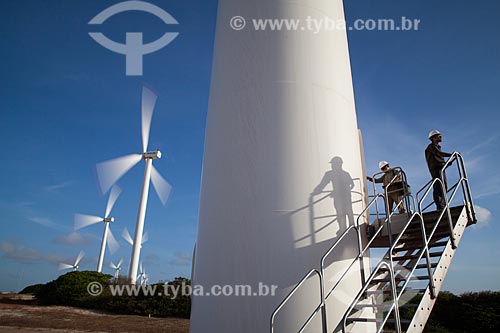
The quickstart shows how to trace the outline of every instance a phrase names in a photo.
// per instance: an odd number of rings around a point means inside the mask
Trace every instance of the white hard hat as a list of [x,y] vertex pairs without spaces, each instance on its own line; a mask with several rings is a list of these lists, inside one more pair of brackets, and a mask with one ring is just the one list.
[[381,169],[385,167],[387,165],[388,165],[390,164],[386,161],[380,161],[379,164],[379,168]]
[[429,133],[428,137],[429,139],[435,135],[442,134],[437,130],[431,130]]

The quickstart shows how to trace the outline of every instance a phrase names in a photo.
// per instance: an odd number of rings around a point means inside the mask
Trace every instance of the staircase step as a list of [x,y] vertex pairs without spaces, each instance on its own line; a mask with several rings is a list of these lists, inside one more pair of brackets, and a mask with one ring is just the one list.
[[357,309],[366,308],[388,308],[393,304],[391,303],[373,304],[365,303],[359,303],[355,305],[356,310]]
[[[393,257],[393,261],[400,261],[414,259],[418,259],[419,255],[419,254],[415,255],[411,255],[395,256]],[[429,253],[429,256],[432,257],[440,257],[442,254],[442,252],[432,252],[434,253]],[[423,257],[421,258],[426,258],[424,257]]]
[[[404,251],[412,250],[421,249],[423,246],[422,242],[417,242],[419,243],[413,242],[415,243],[406,243],[401,247],[394,249],[399,252]],[[445,241],[441,241],[433,242],[429,244],[429,248],[437,247],[446,246],[448,242],[446,239]]]
[[[448,229],[447,231],[435,232],[433,236],[433,239],[438,238],[440,239],[445,237],[449,237],[450,234]],[[422,235],[420,234],[417,235],[405,238],[402,238],[401,241],[407,241],[418,240],[422,240]]]
[[371,318],[353,318],[349,317],[348,319],[347,317],[347,322],[357,322],[374,323],[382,323],[382,321],[381,319]]
[[[374,295],[391,295],[391,291],[389,290],[366,290],[365,293],[367,296]],[[422,293],[426,292],[427,289],[425,288],[410,288],[412,289],[407,289],[407,291],[411,291],[416,293]]]
[[[427,268],[427,264],[421,264],[417,265],[415,269],[423,269]],[[437,267],[438,264],[436,263],[431,263],[431,268],[433,268]],[[405,267],[410,270],[413,268],[409,267]]]
[[[430,278],[427,276],[414,276],[410,277],[411,282],[412,281],[418,281],[427,280]],[[384,278],[380,279],[374,279],[370,282],[374,283],[389,282],[389,278]],[[395,277],[395,281],[397,282],[406,281],[407,279],[408,278],[399,277]]]
[[[411,320],[407,319],[400,319],[400,323],[405,324],[410,324],[411,322]],[[386,323],[387,324],[395,324],[395,320],[393,319],[388,319]]]
[[[376,290],[365,290],[365,292],[366,296],[379,295],[391,295],[391,291],[389,290],[382,290],[378,289]],[[428,289],[424,288],[413,288],[409,289],[406,289],[407,292],[413,292],[416,294],[423,294]],[[400,290],[397,291],[400,292]]]

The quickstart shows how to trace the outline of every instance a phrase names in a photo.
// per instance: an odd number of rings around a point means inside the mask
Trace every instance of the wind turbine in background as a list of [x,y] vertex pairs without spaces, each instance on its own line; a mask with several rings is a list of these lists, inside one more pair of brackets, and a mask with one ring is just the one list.
[[119,278],[119,274],[121,269],[121,266],[123,262],[123,258],[122,257],[116,266],[113,262],[110,263],[110,267],[114,269],[114,280],[113,280],[115,283],[118,282]]
[[119,248],[119,245],[112,233],[110,229],[109,224],[114,221],[114,217],[110,217],[111,211],[117,199],[121,192],[121,189],[116,185],[112,187],[107,203],[104,217],[94,216],[79,214],[75,214],[75,224],[74,228],[77,230],[100,222],[104,222],[104,229],[101,246],[98,262],[97,268],[97,272],[102,272],[102,267],[104,259],[105,249],[107,244],[112,254]]
[[68,269],[73,269],[73,271],[77,271],[79,267],[79,264],[82,258],[84,257],[85,253],[82,251],[80,251],[73,265],[62,263],[59,264],[59,270]]
[[143,265],[141,261],[140,266],[140,274],[137,276],[136,280],[140,280],[139,281],[141,285],[146,285],[149,278],[146,273],[144,269],[143,270]]
[[[123,233],[122,231],[122,236],[128,244],[129,243],[132,247],[134,244],[134,242],[127,228],[124,228]],[[145,232],[142,237],[141,246],[148,241],[149,237],[147,232]]]
[[141,119],[142,117],[142,154],[134,154],[121,157],[108,161],[97,164],[96,169],[102,193],[106,193],[112,185],[133,167],[143,159],[145,162],[145,169],[143,183],[138,212],[132,253],[129,274],[129,278],[132,284],[135,284],[136,280],[143,234],[145,216],[149,191],[150,179],[163,205],[165,205],[171,192],[171,186],[159,173],[152,164],[152,160],[161,158],[161,154],[160,150],[152,151],[148,151],[148,142],[152,116],[157,97],[150,89],[143,87],[142,92]]

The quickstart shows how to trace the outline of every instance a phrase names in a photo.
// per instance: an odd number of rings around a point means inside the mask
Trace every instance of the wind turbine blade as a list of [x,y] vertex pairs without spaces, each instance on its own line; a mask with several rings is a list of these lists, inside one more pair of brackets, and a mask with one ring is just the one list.
[[117,268],[120,268],[122,264],[124,259],[122,258],[121,258],[117,265]]
[[143,272],[143,266],[141,261],[140,266],[140,271],[141,275],[145,274]]
[[68,264],[60,263],[58,268],[59,270],[68,269],[72,269],[73,267],[73,266]]
[[116,265],[111,261],[110,264],[110,268],[115,269],[117,269],[119,267]]
[[122,237],[131,245],[133,245],[133,240],[128,231],[125,227],[122,233]]
[[80,262],[82,258],[83,258],[85,254],[84,251],[80,251],[80,252],[76,260],[75,261],[74,266],[77,266]]
[[169,197],[172,189],[171,185],[164,179],[156,169],[153,165],[152,167],[151,173],[151,177],[152,183],[163,205],[167,203]]
[[143,235],[141,244],[143,244],[148,241],[149,237],[148,232],[145,232]]
[[100,188],[102,193],[106,193],[110,189],[112,185],[118,181],[122,176],[134,166],[142,159],[142,154],[131,154],[114,159],[99,163],[96,165],[96,169]]
[[119,245],[110,228],[108,229],[107,240],[107,244],[111,254],[113,254],[119,249]]
[[105,215],[106,219],[110,214],[113,207],[116,202],[117,199],[121,192],[121,188],[119,186],[115,185],[113,186],[112,186],[110,194],[108,200],[106,208]]
[[80,214],[75,214],[74,219],[74,229],[77,230],[93,224],[95,224],[103,221],[102,217],[88,215]]
[[142,136],[143,152],[147,151],[152,116],[157,97],[151,90],[143,86],[142,95],[142,113],[141,111],[142,117]]

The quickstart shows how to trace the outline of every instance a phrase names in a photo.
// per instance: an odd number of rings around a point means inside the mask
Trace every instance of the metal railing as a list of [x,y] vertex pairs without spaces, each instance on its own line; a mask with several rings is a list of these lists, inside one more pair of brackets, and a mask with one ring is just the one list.
[[323,311],[320,310],[324,307],[323,283],[323,276],[319,271],[315,269],[311,269],[300,281],[292,290],[288,295],[273,312],[271,318],[271,333],[274,333],[274,325],[276,316],[285,305],[300,288],[311,276],[315,274],[318,276],[320,284],[320,303],[310,315],[307,320],[302,326],[298,332],[298,333],[302,333],[316,315],[317,313],[321,312],[322,316],[322,329],[323,333],[326,333],[326,318]]
[[[369,278],[355,299],[351,304],[347,311],[342,320],[342,332],[346,333],[347,322],[348,318],[347,314],[349,314],[355,307],[359,301],[361,297],[367,290],[370,286],[370,284],[382,267],[385,266],[391,275],[392,275],[389,281],[391,285],[391,294],[393,301],[390,306],[387,310],[387,314],[381,323],[381,328],[384,326],[390,316],[391,312],[394,310],[397,332],[401,332],[400,322],[399,317],[399,312],[397,308],[397,303],[393,300],[397,299],[396,286],[394,280],[392,265],[382,260],[375,268],[373,274]],[[377,330],[378,333],[380,330]]]
[[[320,271],[313,269],[303,278],[274,311],[271,318],[271,332],[274,333],[274,322],[277,314],[298,290],[314,273],[319,277],[321,301],[298,332],[301,333],[320,311],[322,318],[322,332],[327,333],[326,302],[343,280],[355,263],[359,262],[361,266],[360,271],[362,288],[344,315],[342,322],[342,329],[345,333],[349,313],[354,309],[357,303],[376,276],[382,267],[386,267],[389,274],[389,282],[391,289],[391,300],[390,307],[381,323],[380,331],[388,320],[392,311],[394,311],[396,332],[401,332],[401,323],[399,313],[398,303],[417,267],[416,263],[406,276],[399,292],[395,277],[393,253],[398,250],[398,245],[411,223],[418,219],[422,235],[422,247],[418,249],[420,252],[416,259],[417,264],[425,254],[429,283],[429,287],[432,298],[436,297],[429,248],[433,236],[445,213],[447,214],[449,226],[449,235],[452,247],[456,248],[455,240],[453,234],[453,223],[450,210],[450,204],[454,199],[460,187],[461,188],[468,218],[475,223],[475,215],[469,183],[466,172],[463,157],[455,151],[441,170],[441,179],[433,179],[423,186],[416,194],[416,199],[408,192],[406,175],[400,167],[392,168],[398,172],[384,188],[384,194],[377,193],[374,182],[374,195],[369,203],[358,216],[356,224],[349,227],[343,233],[325,253],[320,262]],[[355,232],[357,236],[358,248],[357,255],[347,267],[332,288],[327,291],[324,279],[326,258],[331,255],[343,239],[351,232]],[[382,260],[371,273],[369,277],[365,280],[363,261],[365,252],[369,249],[373,242],[386,226],[389,240],[389,248]],[[432,204],[423,207],[424,202],[436,183],[444,191],[445,207],[432,227],[431,233],[427,233],[423,214]],[[379,221],[381,216],[385,216],[381,225],[363,248],[359,219],[363,217],[374,205],[376,214],[369,213],[370,216],[375,215]],[[391,220],[400,203],[403,203],[409,218],[395,240],[392,239]],[[391,185],[402,180],[403,185],[403,193],[399,202],[395,203],[394,210],[390,209],[387,198],[392,191],[387,192]],[[459,179],[456,184],[447,189],[443,181],[445,171],[455,160],[457,164]],[[380,212],[378,204],[378,199],[384,199],[385,213]],[[373,180],[377,175],[383,173],[373,174]],[[413,203],[414,210],[411,209]]]

